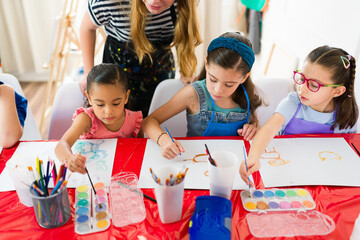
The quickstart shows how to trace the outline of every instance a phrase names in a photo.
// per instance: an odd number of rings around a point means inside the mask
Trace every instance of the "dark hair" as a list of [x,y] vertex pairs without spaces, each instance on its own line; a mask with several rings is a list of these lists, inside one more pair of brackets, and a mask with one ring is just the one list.
[[[126,73],[125,73],[119,65],[111,63],[102,63],[94,66],[88,74],[87,79],[87,91],[90,96],[90,94],[91,88],[94,83],[99,84],[109,84],[113,85],[122,86],[125,93],[128,89],[128,82]],[[87,99],[84,105],[88,107],[90,105],[88,101]]]
[[[307,57],[305,61],[315,64],[317,64],[329,70],[332,74],[332,80],[334,84],[340,84],[346,87],[346,91],[341,95],[335,98],[334,99],[337,106],[336,119],[332,127],[333,130],[337,126],[341,129],[352,127],[356,124],[358,117],[358,107],[355,99],[354,90],[354,84],[356,68],[356,65],[354,57],[350,55],[345,51],[343,49],[330,47],[325,45],[317,48],[310,52]],[[350,67],[346,69],[343,63],[342,57],[348,59],[348,56],[350,56]]]
[[[225,69],[233,69],[241,73],[245,76],[250,70],[250,67],[244,59],[240,55],[237,51],[222,47],[209,51],[207,58],[207,64],[215,64]],[[250,104],[250,113],[253,117],[257,108],[263,104],[263,101],[258,92],[256,87],[249,76],[243,84],[246,90],[249,98]],[[246,109],[247,107],[247,103],[244,91],[240,85],[235,91],[232,96],[233,101],[237,103],[241,108]],[[220,37],[232,38],[236,39],[241,42],[252,48],[252,44],[247,38],[236,32],[228,32],[221,35]],[[198,77],[199,80],[206,78],[206,71],[204,66],[201,72]],[[258,119],[252,119],[251,123],[252,122]]]

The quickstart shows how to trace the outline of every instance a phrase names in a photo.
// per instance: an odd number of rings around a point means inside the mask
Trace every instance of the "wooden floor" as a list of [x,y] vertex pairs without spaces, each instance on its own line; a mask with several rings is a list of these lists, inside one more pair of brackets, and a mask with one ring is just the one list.
[[[42,114],[45,97],[47,82],[21,82],[20,84],[24,93],[24,94],[28,101],[28,104],[39,128],[40,129],[41,116]],[[48,131],[50,119],[50,107],[48,107],[47,112],[48,114],[45,116],[43,126],[40,132],[43,140],[47,140],[48,138]]]

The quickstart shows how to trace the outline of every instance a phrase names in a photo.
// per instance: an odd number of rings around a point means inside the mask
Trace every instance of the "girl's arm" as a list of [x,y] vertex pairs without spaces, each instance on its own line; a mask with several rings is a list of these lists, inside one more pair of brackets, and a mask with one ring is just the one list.
[[86,157],[80,154],[73,154],[71,148],[75,142],[76,142],[80,135],[90,129],[91,125],[91,119],[87,114],[83,112],[78,115],[74,120],[70,128],[68,129],[60,140],[55,149],[55,153],[59,160],[63,163],[65,163],[69,170],[73,172],[86,173],[85,168]]
[[[247,177],[251,175],[254,172],[259,170],[260,166],[260,157],[270,142],[275,136],[285,122],[285,118],[279,113],[274,113],[272,117],[265,123],[263,127],[259,130],[251,144],[251,146],[247,161],[248,171],[246,171],[246,167],[244,162],[242,162],[239,170],[241,177],[245,182],[247,184],[249,184]],[[253,185],[253,183],[250,184]]]
[[158,143],[158,144],[162,149],[162,156],[168,159],[172,159],[176,157],[180,152],[184,152],[184,149],[178,141],[174,139],[175,143],[173,143],[171,139],[167,134],[163,134],[164,130],[160,129],[160,124],[179,113],[187,109],[191,113],[196,113],[199,108],[198,98],[196,92],[192,86],[186,86],[179,91],[166,103],[156,110],[151,114],[143,120],[142,125],[143,130],[149,138]]
[[83,94],[86,89],[86,79],[89,72],[92,68],[94,65],[94,60],[96,37],[96,30],[98,26],[94,25],[94,24],[90,18],[89,13],[85,13],[81,23],[80,30],[80,48],[81,48],[84,67],[84,77],[79,84],[82,92]]
[[18,116],[16,104],[15,99],[15,94],[14,89],[9,86],[5,85],[1,85],[0,88],[0,126],[2,126],[0,133],[0,146],[5,148],[9,148],[19,141],[23,133],[23,128],[20,123]]

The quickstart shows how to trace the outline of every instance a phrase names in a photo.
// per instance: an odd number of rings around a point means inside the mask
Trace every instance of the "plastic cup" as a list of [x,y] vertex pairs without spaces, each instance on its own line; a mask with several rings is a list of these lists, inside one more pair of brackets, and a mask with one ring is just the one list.
[[32,199],[30,194],[29,192],[29,188],[30,182],[27,171],[27,167],[25,163],[21,163],[20,158],[18,162],[17,159],[11,159],[13,160],[9,160],[6,164],[6,168],[11,178],[17,194],[19,199],[21,203],[28,207],[32,207],[33,205]]
[[210,195],[215,196],[223,197],[229,199],[232,192],[233,182],[237,169],[238,158],[234,153],[226,151],[219,151],[211,153],[212,158],[216,161],[217,166],[212,165],[209,161],[208,165],[209,169],[210,185]]
[[[181,181],[180,183],[172,185],[162,185],[154,182],[155,186],[155,193],[161,222],[166,224],[167,223],[171,223],[176,222],[181,220],[182,216],[183,197],[184,191],[184,181]],[[164,183],[166,178],[169,178],[170,174],[174,174],[172,175],[175,176],[179,173],[178,169],[171,167],[164,167],[158,169],[154,172],[158,178],[160,178],[162,184]]]
[[71,215],[71,211],[70,204],[68,196],[67,188],[65,187],[58,192],[50,196],[46,197],[39,196],[35,193],[33,189],[30,189],[30,194],[32,198],[34,210],[35,211],[36,219],[39,225],[44,228],[53,228],[58,227],[63,225],[70,219]]
[[355,240],[360,239],[360,213],[359,215],[355,221],[352,233],[350,237],[350,240]]

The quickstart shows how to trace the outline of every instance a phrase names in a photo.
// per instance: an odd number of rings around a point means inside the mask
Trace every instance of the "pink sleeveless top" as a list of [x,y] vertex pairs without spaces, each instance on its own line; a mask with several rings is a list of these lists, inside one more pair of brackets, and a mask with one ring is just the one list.
[[106,129],[101,120],[96,117],[93,111],[93,107],[85,108],[82,107],[77,109],[73,116],[74,120],[80,113],[84,112],[90,117],[91,121],[91,125],[90,130],[86,133],[80,136],[79,139],[93,139],[116,138],[136,138],[138,134],[140,129],[143,117],[141,111],[136,112],[125,109],[125,120],[120,130],[116,132],[112,132]]

